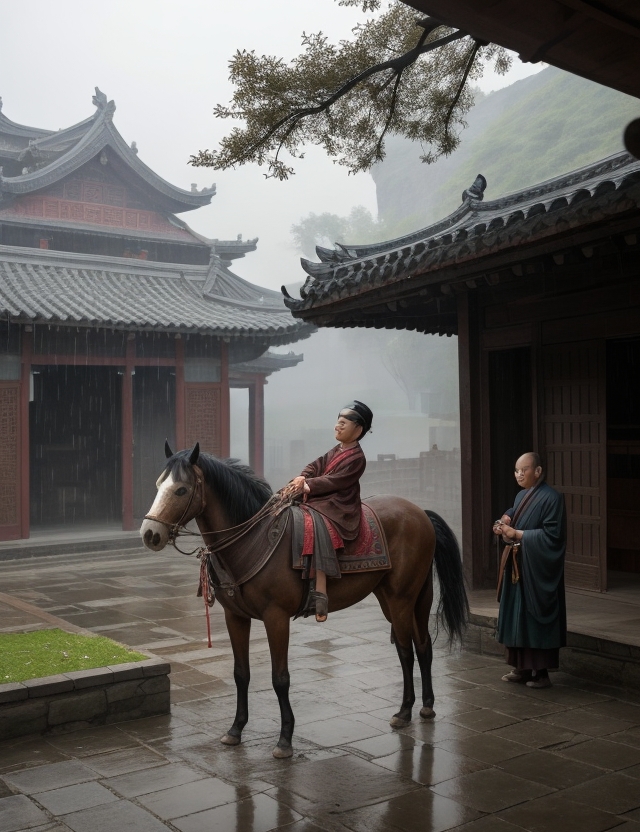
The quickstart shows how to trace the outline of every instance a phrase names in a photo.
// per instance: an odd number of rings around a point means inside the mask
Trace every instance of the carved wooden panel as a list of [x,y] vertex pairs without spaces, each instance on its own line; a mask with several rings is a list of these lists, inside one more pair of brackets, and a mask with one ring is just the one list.
[[206,451],[216,456],[222,456],[221,427],[221,385],[208,383],[191,383],[185,385],[185,412],[186,446],[190,447],[199,441],[201,450]]
[[544,391],[541,435],[546,456],[548,482],[565,495],[567,514],[567,537],[566,580],[568,586],[602,591],[606,588],[606,448],[605,349],[603,340],[546,346],[543,350],[543,383]]
[[32,218],[45,218],[145,231],[151,230],[168,237],[193,239],[188,232],[171,224],[166,217],[154,211],[134,208],[128,201],[125,188],[84,180],[73,180],[64,184],[64,198],[58,197],[59,190],[43,194],[21,196],[0,214]]
[[20,498],[19,494],[20,482],[20,384],[15,382],[0,383],[0,528],[18,526],[20,519]]

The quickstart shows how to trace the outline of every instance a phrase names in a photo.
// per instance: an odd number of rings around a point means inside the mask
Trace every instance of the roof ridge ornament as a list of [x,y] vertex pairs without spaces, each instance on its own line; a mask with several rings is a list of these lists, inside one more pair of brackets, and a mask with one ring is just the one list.
[[463,191],[462,196],[462,202],[469,199],[473,200],[482,201],[484,197],[484,192],[487,185],[487,180],[482,174],[478,174],[472,185]]
[[97,109],[99,114],[107,121],[111,121],[116,108],[115,102],[112,100],[108,102],[107,97],[96,85],[95,90],[95,94],[92,98],[92,102]]

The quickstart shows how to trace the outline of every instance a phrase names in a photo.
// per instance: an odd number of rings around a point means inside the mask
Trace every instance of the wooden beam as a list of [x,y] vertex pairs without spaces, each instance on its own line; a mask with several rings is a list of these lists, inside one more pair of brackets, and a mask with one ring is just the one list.
[[[32,365],[48,365],[95,366],[124,366],[129,358],[125,355],[120,357],[106,356],[86,356],[69,354],[65,355],[55,354],[34,354],[31,359]],[[175,367],[177,362],[177,358],[166,358],[154,357],[148,358],[132,356],[132,366],[164,366]]]

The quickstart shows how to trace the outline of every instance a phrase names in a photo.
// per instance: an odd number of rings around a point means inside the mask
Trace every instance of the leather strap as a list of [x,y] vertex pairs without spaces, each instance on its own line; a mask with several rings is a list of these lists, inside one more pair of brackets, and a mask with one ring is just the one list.
[[520,543],[510,544],[505,546],[501,557],[499,568],[497,591],[496,599],[500,600],[501,589],[505,570],[510,557],[512,556],[512,583],[516,583],[520,580],[520,576],[517,561],[517,553],[520,548]]

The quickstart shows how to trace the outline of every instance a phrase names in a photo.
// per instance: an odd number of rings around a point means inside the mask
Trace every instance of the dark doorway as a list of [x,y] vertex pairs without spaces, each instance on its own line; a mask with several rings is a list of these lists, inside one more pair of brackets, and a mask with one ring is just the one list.
[[607,569],[616,571],[640,573],[640,338],[608,341],[607,346],[607,508],[608,515],[607,534]]
[[47,366],[33,367],[33,387],[30,408],[30,500],[31,525],[35,527],[121,521],[121,382],[116,367]]
[[164,449],[165,438],[169,443],[174,451],[181,450],[175,446],[175,372],[172,368],[162,367],[136,367],[133,378],[134,454],[134,499],[133,503],[134,517],[139,520],[148,512],[156,494],[155,483],[164,466],[166,459]]
[[499,517],[511,506],[518,489],[513,473],[515,461],[524,452],[538,449],[533,446],[531,354],[529,347],[489,352],[490,447],[491,484],[493,520]]

